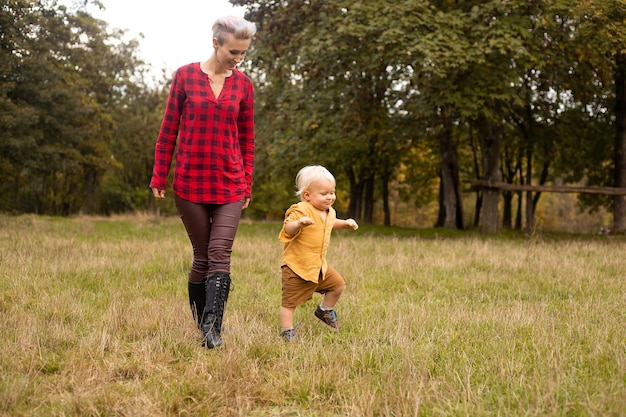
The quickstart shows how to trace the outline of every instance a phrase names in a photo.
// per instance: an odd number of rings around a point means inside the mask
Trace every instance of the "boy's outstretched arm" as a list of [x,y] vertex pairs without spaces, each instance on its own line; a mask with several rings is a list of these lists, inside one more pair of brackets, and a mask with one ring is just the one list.
[[333,230],[343,229],[347,229],[349,228],[355,230],[357,230],[359,226],[355,220],[350,218],[351,219],[336,219],[334,224],[333,226]]

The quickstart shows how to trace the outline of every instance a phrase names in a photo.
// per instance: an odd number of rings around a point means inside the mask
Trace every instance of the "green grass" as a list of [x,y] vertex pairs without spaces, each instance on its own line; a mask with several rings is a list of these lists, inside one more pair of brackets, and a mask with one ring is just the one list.
[[232,273],[234,284],[225,317],[224,347],[216,351],[201,349],[188,306],[186,279],[192,253],[179,218],[122,217],[65,219],[29,216],[0,218],[0,416],[599,416],[625,416],[626,410],[626,237],[610,236],[538,235],[528,237],[512,232],[489,237],[473,232],[362,227],[356,232],[342,231],[333,235],[328,259],[349,283],[337,309],[343,329],[338,333],[327,332],[311,315],[319,296],[295,311],[301,325],[298,341],[288,345],[279,338],[278,315],[280,289],[278,223],[242,223],[234,247]]

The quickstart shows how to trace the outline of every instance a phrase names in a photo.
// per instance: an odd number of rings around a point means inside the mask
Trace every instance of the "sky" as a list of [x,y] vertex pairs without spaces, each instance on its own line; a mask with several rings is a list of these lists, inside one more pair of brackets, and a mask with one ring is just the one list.
[[[232,6],[227,0],[172,0],[166,1],[144,0],[101,0],[106,8],[103,12],[96,9],[88,9],[93,16],[107,22],[111,28],[127,29],[131,38],[138,38],[140,45],[139,54],[142,59],[152,65],[154,75],[160,75],[162,67],[170,72],[187,63],[202,61],[208,58],[212,52],[212,24],[218,17],[230,15],[244,16],[245,8]],[[138,36],[143,32],[143,39]]]

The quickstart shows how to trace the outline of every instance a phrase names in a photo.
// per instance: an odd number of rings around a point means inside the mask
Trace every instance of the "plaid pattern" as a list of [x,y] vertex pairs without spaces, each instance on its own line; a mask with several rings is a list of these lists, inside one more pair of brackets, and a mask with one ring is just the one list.
[[192,63],[179,68],[174,75],[161,127],[155,149],[155,160],[150,188],[165,189],[174,151],[177,145],[173,184],[173,190],[180,198],[197,203],[210,204],[229,204],[251,196],[252,178],[254,163],[254,126],[253,87],[249,78],[237,69],[228,77],[218,98],[214,96],[206,74],[201,71],[199,63]]

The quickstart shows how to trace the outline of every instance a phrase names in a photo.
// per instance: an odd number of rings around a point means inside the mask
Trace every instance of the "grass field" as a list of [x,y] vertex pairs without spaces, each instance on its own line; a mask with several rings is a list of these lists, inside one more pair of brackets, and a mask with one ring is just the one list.
[[487,238],[470,231],[387,229],[363,226],[357,231],[340,231],[333,236],[328,259],[349,283],[337,310],[343,329],[333,334],[314,321],[312,313],[319,296],[296,311],[296,321],[301,322],[299,340],[288,345],[279,338],[278,311],[280,300],[279,261],[282,247],[277,238],[280,224],[242,223],[234,247],[232,274],[234,283],[225,317],[224,347],[216,351],[202,350],[189,310],[185,279],[191,261],[190,246],[179,218],[120,217],[63,219],[31,216],[0,217],[0,416],[622,416],[626,415],[626,237],[558,235],[527,236],[505,233]]

